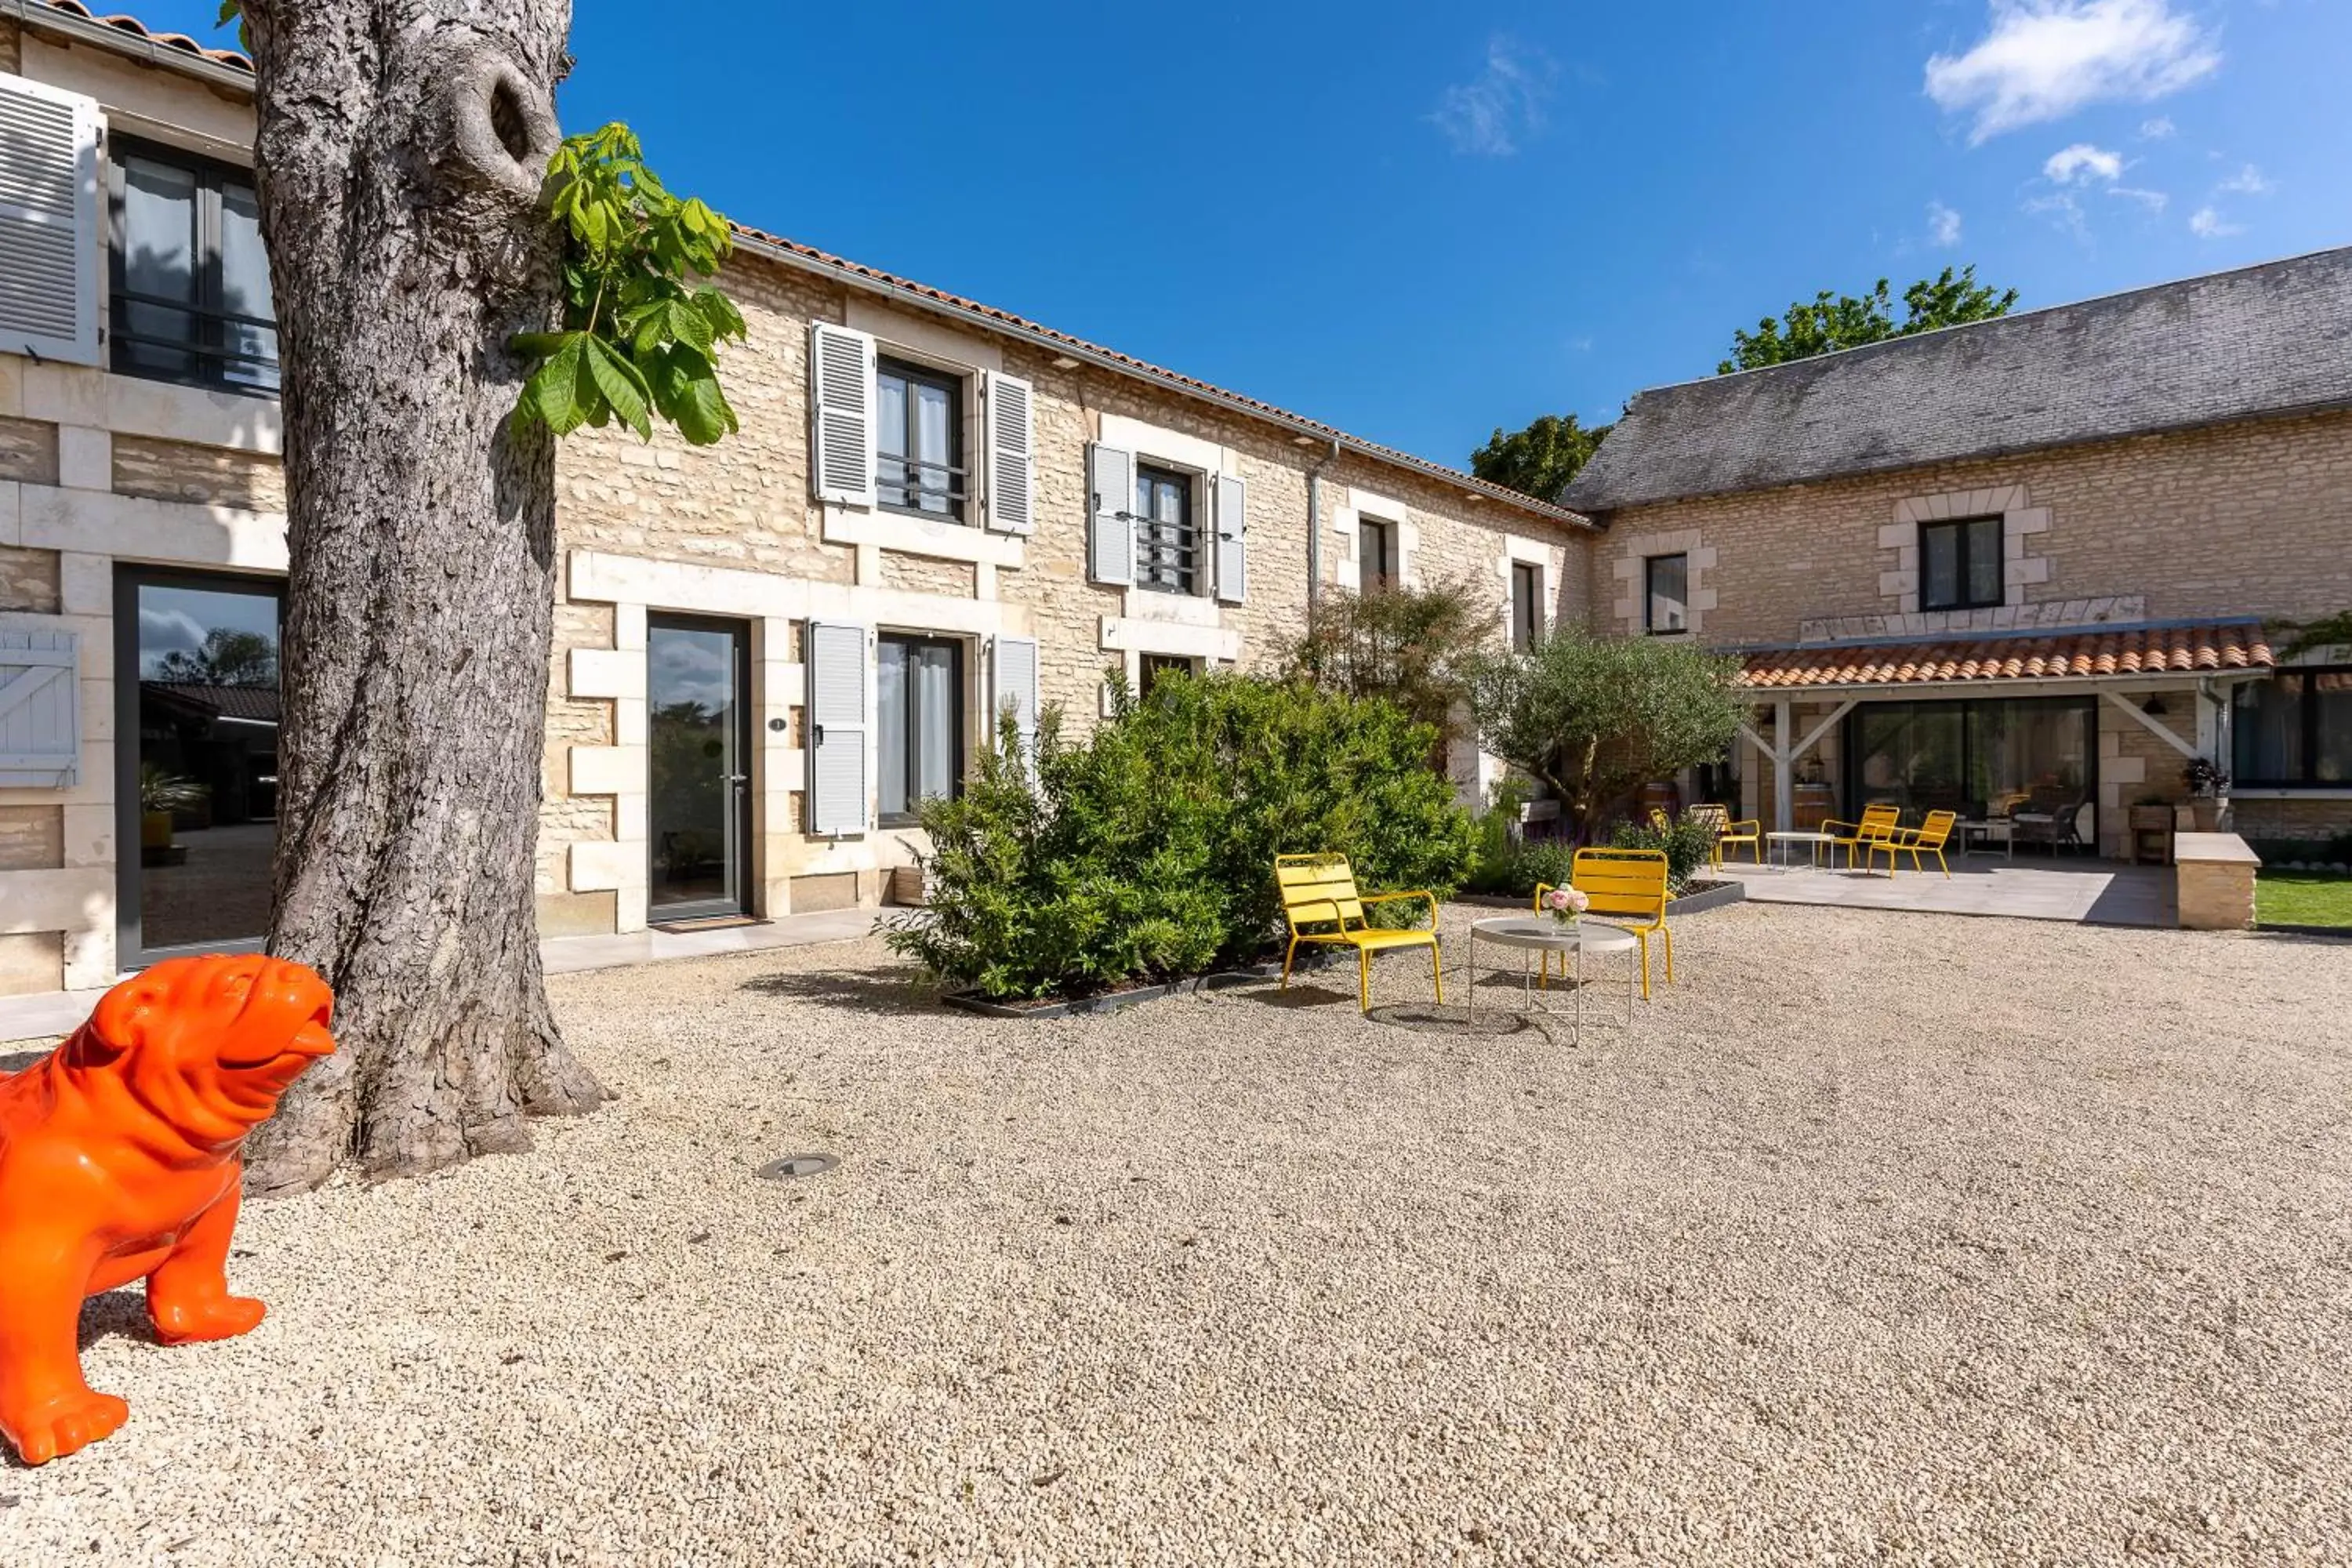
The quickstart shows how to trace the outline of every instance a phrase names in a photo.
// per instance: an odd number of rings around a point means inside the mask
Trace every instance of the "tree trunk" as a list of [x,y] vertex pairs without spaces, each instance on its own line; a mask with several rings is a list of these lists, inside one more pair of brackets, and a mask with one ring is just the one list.
[[305,1077],[252,1144],[248,1181],[263,1194],[311,1187],[353,1156],[373,1174],[410,1174],[529,1143],[526,1116],[586,1111],[605,1093],[563,1044],[549,1012],[537,942],[533,881],[554,571],[553,443],[543,428],[508,423],[526,368],[506,348],[510,334],[552,322],[560,288],[560,238],[537,203],[543,169],[558,141],[551,103],[569,23],[568,0],[245,0],[257,77],[257,184],[280,331],[291,561],[283,655],[284,727],[270,951],[314,966],[336,991],[338,1053]]

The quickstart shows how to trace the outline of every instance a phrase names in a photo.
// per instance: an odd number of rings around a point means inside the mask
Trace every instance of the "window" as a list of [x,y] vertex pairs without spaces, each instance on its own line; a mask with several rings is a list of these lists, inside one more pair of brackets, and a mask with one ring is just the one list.
[[885,357],[877,360],[877,486],[878,504],[883,508],[961,521],[966,504],[961,380],[952,374]]
[[1192,482],[1189,476],[1139,465],[1137,469],[1135,521],[1136,539],[1134,582],[1137,588],[1189,595],[1198,592],[1200,548],[1192,514]]
[[1678,553],[1649,557],[1645,561],[1645,629],[1654,634],[1679,634],[1687,630],[1687,555]]
[[116,372],[150,378],[270,393],[278,387],[278,342],[267,259],[250,172],[118,136],[110,194],[111,363]]
[[1511,637],[1513,648],[1528,650],[1541,637],[1543,630],[1541,597],[1542,568],[1538,564],[1514,562],[1511,565]]
[[1139,656],[1139,696],[1148,698],[1160,679],[1170,674],[1191,675],[1197,673],[1197,665],[1192,658],[1146,653]]
[[2232,698],[2233,780],[2238,784],[2293,787],[2352,787],[2352,667],[2284,671],[2266,680],[2238,686]]
[[2003,559],[2003,520],[1997,516],[1922,524],[1919,530],[1920,583],[1919,605],[1923,611],[1969,609],[1998,606],[2004,602]]
[[1368,519],[1359,521],[1360,593],[1371,594],[1394,585],[1398,576],[1394,524]]
[[912,826],[918,822],[922,801],[959,794],[963,773],[963,645],[960,640],[884,634],[877,640],[877,703],[879,820],[883,826]]

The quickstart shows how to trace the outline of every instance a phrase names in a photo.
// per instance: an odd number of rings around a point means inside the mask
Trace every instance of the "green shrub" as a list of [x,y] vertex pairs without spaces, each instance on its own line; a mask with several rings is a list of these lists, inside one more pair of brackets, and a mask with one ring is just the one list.
[[[1349,855],[1365,890],[1424,888],[1444,899],[1458,885],[1468,860],[1472,828],[1447,783],[1425,765],[1434,734],[1384,701],[1352,700],[1297,683],[1234,676],[1169,677],[1139,702],[1116,682],[1115,713],[1085,742],[1065,743],[1054,713],[1040,725],[1034,773],[1012,735],[981,760],[961,797],[927,803],[922,820],[932,839],[929,910],[881,921],[888,943],[940,979],[996,998],[1086,994],[1127,982],[1172,977],[1261,956],[1282,929],[1272,867],[1276,854],[1328,850]],[[1391,906],[1378,912],[1401,922],[1418,917],[1417,907]]]
[[1569,882],[1575,846],[1563,840],[1530,840],[1506,836],[1493,847],[1483,846],[1469,885],[1478,891],[1529,900],[1538,884],[1559,886]]
[[1710,867],[1715,837],[1714,826],[1685,815],[1671,819],[1663,827],[1653,821],[1629,821],[1618,825],[1610,841],[1612,847],[1661,850],[1667,856],[1670,889],[1677,893],[1703,868]]

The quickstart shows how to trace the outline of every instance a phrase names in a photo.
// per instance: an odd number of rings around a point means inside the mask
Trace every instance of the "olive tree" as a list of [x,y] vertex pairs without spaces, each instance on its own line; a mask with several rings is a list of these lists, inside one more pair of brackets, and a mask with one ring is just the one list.
[[1692,645],[1638,637],[1601,637],[1568,622],[1527,650],[1489,653],[1474,663],[1469,672],[1470,699],[1483,749],[1553,788],[1583,837],[1599,827],[1601,816],[1643,784],[1720,757],[1734,740],[1746,705],[1737,684],[1738,662]]

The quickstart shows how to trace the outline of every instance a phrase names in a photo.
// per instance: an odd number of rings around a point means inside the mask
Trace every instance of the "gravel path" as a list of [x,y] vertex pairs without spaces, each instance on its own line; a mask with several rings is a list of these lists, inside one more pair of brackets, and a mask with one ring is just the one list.
[[[1487,1034],[1360,1021],[1342,990],[1237,990],[1074,1022],[991,1023],[925,1006],[876,942],[560,978],[558,1009],[619,1101],[523,1154],[383,1189],[349,1184],[247,1212],[232,1278],[273,1307],[255,1336],[216,1347],[155,1348],[127,1294],[91,1304],[89,1373],[134,1410],[116,1439],[39,1471],[0,1468],[0,1563],[691,1564],[1753,1562],[2344,1562],[2352,1531],[2352,949],[2342,944],[1748,905],[1683,922],[1679,983],[1618,1035]],[[751,1177],[762,1160],[812,1147],[844,1156],[835,1173],[781,1185]],[[1391,960],[1375,1000],[1423,996],[1411,955]]]

